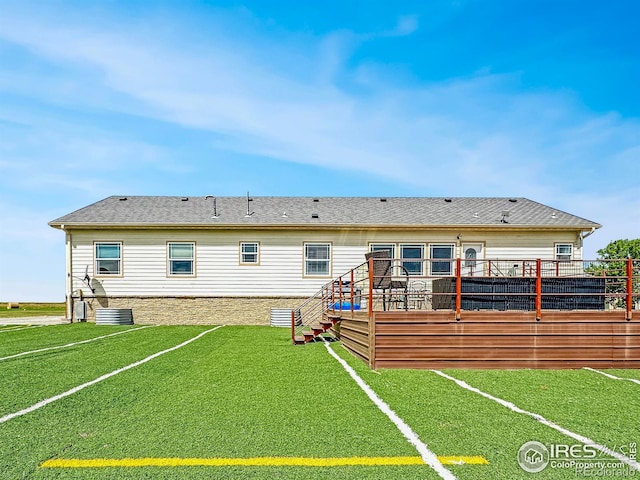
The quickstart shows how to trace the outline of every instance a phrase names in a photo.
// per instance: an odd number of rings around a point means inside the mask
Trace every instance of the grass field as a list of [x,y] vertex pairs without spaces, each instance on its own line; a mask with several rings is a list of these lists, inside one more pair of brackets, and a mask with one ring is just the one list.
[[11,318],[37,316],[61,316],[65,315],[65,303],[19,303],[19,308],[12,308],[10,309],[6,308],[8,302],[0,302],[0,318]]
[[[321,343],[292,347],[287,330],[267,327],[213,327],[195,326],[142,328],[70,324],[0,332],[0,479],[94,479],[321,478],[442,479],[428,464],[386,465],[304,466],[312,460],[360,458],[362,462],[388,460],[414,462],[420,456],[389,418],[376,406]],[[336,342],[330,346],[438,456],[480,456],[489,462],[485,465],[444,465],[454,477],[465,479],[576,478],[575,469],[547,468],[537,475],[522,471],[516,460],[519,447],[531,439],[547,444],[582,444],[564,433],[469,390],[434,372],[411,370],[372,370],[351,356]],[[632,457],[629,447],[640,438],[640,383],[609,378],[592,371],[478,371],[446,370],[446,374],[543,417],[563,428]],[[640,378],[640,371],[619,370],[607,372],[621,378]],[[59,467],[67,460],[93,461],[93,467]],[[158,465],[163,462],[179,466],[125,466],[142,462]],[[292,464],[294,458],[304,465],[292,466],[272,465],[284,461]],[[39,402],[66,394],[39,408]]]

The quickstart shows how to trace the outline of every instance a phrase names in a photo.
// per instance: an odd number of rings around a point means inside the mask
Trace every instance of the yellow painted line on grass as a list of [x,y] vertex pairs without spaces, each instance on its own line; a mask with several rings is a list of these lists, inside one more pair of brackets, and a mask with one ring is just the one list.
[[438,458],[443,465],[461,465],[465,464],[470,465],[487,465],[489,464],[488,460],[481,456],[438,456]]
[[[44,468],[92,468],[115,467],[180,467],[187,466],[218,467],[241,466],[247,467],[262,466],[273,466],[329,467],[342,466],[387,466],[424,465],[423,459],[418,456],[399,456],[395,457],[354,457],[332,458],[294,457],[265,457],[243,458],[151,458],[95,459],[50,459],[40,465]],[[489,463],[485,458],[478,456],[447,456],[438,458],[443,464],[452,465],[480,465]]]

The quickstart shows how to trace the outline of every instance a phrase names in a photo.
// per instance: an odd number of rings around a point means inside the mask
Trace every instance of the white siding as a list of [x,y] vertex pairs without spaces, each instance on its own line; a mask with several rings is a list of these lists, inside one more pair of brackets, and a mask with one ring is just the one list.
[[[513,259],[554,259],[555,243],[575,243],[574,256],[578,259],[581,252],[574,232],[538,232],[500,233],[464,232],[460,240],[456,239],[458,232],[405,231],[399,232],[354,230],[350,231],[232,231],[212,231],[196,230],[176,231],[141,230],[137,231],[84,231],[72,232],[71,243],[73,290],[81,289],[88,293],[81,279],[87,265],[91,277],[95,278],[93,251],[94,241],[122,241],[122,277],[97,277],[97,295],[124,296],[305,296],[313,294],[324,284],[363,262],[370,243],[423,243],[428,247],[428,243],[485,243],[485,258]],[[170,240],[196,242],[195,277],[167,277],[167,244]],[[304,242],[331,242],[332,248],[331,277],[312,278],[303,276],[303,246]],[[260,243],[260,265],[239,265],[239,246],[242,241]]]
[[569,243],[574,244],[574,259],[581,259],[582,249],[576,244],[577,236],[575,232],[551,232],[527,233],[523,232],[514,235],[504,236],[495,234],[486,237],[486,250],[485,254],[486,258],[497,259],[507,259],[511,258],[528,259],[543,259],[550,260],[555,258],[555,243]]

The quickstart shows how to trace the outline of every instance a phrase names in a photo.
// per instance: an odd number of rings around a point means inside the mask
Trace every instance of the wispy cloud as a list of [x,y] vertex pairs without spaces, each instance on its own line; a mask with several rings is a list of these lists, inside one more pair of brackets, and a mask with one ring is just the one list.
[[[355,62],[353,53],[369,41],[416,34],[423,20],[416,15],[400,16],[388,32],[366,34],[341,29],[321,35],[280,32],[274,37],[262,37],[258,27],[247,27],[237,36],[222,24],[224,17],[211,17],[211,35],[196,38],[162,15],[145,20],[144,25],[124,18],[89,19],[81,16],[60,23],[57,15],[18,11],[0,25],[0,38],[59,69],[54,82],[30,80],[28,85],[15,85],[20,76],[5,78],[3,88],[28,89],[35,98],[39,87],[45,85],[49,102],[150,119],[209,134],[211,147],[223,151],[354,172],[365,171],[424,191],[424,195],[525,195],[605,223],[607,214],[598,205],[636,204],[640,120],[588,112],[570,92],[520,90],[520,73],[492,74],[490,67],[467,77],[426,84],[408,74],[399,82],[384,64]],[[56,157],[75,169],[86,163],[102,171],[135,161],[169,169],[172,164],[161,147],[145,139],[137,140],[94,130],[84,139],[85,129],[72,125],[61,133],[58,127],[34,140],[41,148],[47,143]],[[95,176],[82,184],[96,192],[114,188]],[[48,182],[64,186],[64,169],[58,169]],[[593,190],[607,200],[590,203]],[[31,183],[44,186],[47,181],[36,176]],[[21,140],[30,138],[28,133],[21,132]],[[27,125],[37,120],[22,118]]]
[[[335,168],[363,169],[418,185],[434,187],[433,178],[443,178],[439,184],[474,193],[490,189],[531,191],[528,185],[550,183],[561,188],[563,181],[556,173],[556,165],[593,157],[595,151],[604,155],[603,161],[624,160],[636,148],[640,124],[610,115],[598,116],[580,111],[570,98],[557,93],[524,93],[516,91],[517,75],[484,75],[428,85],[369,84],[359,93],[357,82],[351,89],[340,78],[355,74],[348,66],[349,32],[335,33],[315,39],[319,54],[301,52],[278,43],[263,44],[259,56],[236,38],[217,39],[206,59],[181,45],[168,46],[156,39],[129,33],[126,24],[119,30],[101,30],[94,25],[57,26],[32,17],[14,19],[0,27],[1,36],[53,61],[77,66],[108,89],[137,101],[136,113],[191,128],[203,129],[218,134],[216,146],[234,151]],[[401,17],[394,31],[407,36],[419,26],[416,16]],[[298,62],[297,68],[275,70],[270,60],[274,54],[287,55]],[[104,107],[130,111],[132,105],[113,97],[105,99]],[[297,76],[301,64],[318,74],[315,82]],[[78,143],[89,155],[100,157],[100,145]],[[122,157],[116,149],[113,158]]]
[[392,36],[403,36],[410,35],[417,31],[419,27],[419,19],[418,15],[403,15],[398,18],[397,23],[395,29],[391,33]]
[[[412,168],[419,164],[423,173],[446,170],[436,165],[444,160],[458,161],[457,175],[464,174],[466,158],[471,154],[475,165],[481,158],[490,171],[496,166],[503,176],[515,180],[522,170],[523,157],[551,166],[550,157],[579,158],[600,147],[609,147],[607,154],[613,156],[635,147],[639,127],[637,123],[605,116],[599,117],[575,109],[570,99],[558,94],[520,93],[510,89],[508,83],[518,79],[488,75],[465,79],[455,79],[444,84],[408,86],[379,85],[364,95],[327,82],[315,83],[297,79],[294,72],[272,70],[269,60],[272,52],[282,53],[282,45],[264,45],[261,58],[246,56],[242,42],[234,38],[213,46],[210,57],[193,56],[180,47],[170,48],[121,32],[102,32],[91,29],[60,29],[14,23],[13,31],[5,33],[10,39],[58,61],[78,62],[103,73],[105,86],[143,102],[149,109],[140,113],[183,125],[224,134],[226,147],[247,153],[273,155],[293,161],[358,169],[367,166],[382,174],[390,174],[400,179],[415,179]],[[308,56],[299,57],[299,61],[318,71],[326,69],[317,61],[330,64],[329,70],[341,69],[344,76],[350,74],[339,49],[344,42],[333,42],[334,55]],[[388,162],[391,157],[398,168],[389,173]],[[326,45],[334,36],[317,39],[319,45]],[[620,151],[611,151],[609,143],[619,145],[622,140]],[[293,57],[302,53],[294,50],[288,53]]]
[[76,122],[49,118],[45,112],[23,112],[17,113],[27,127],[16,130],[6,129],[0,145],[0,156],[6,160],[0,161],[0,170],[5,173],[0,182],[12,189],[21,189],[25,192],[73,192],[85,199],[108,195],[125,190],[134,188],[147,171],[159,171],[168,174],[191,172],[191,165],[180,165],[180,159],[171,158],[162,146],[130,138],[125,134],[107,131],[88,125],[80,125]]

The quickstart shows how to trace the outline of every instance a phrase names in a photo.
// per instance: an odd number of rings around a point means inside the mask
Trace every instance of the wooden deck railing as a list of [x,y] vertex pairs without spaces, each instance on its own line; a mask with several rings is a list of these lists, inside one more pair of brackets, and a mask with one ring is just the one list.
[[[466,311],[514,311],[535,313],[536,320],[540,321],[545,312],[575,310],[624,311],[626,320],[632,320],[634,310],[640,309],[640,260],[634,259],[585,261],[581,260],[507,259],[392,259],[390,271],[396,288],[383,290],[374,288],[382,278],[373,276],[375,262],[390,261],[386,259],[369,258],[369,260],[328,282],[313,296],[292,312],[292,338],[300,334],[302,329],[322,318],[332,315],[370,318],[376,311],[452,311],[459,322]],[[409,276],[397,276],[393,274],[409,266]]]
[[[471,260],[459,259],[392,259],[392,271],[398,271],[401,265],[410,264],[411,268],[406,285],[386,291],[375,291],[372,286],[378,284],[378,278],[373,277],[369,279],[368,307],[371,312],[381,310],[454,310],[458,319],[464,310],[506,310],[533,311],[539,319],[544,310],[625,310],[627,318],[631,318],[633,310],[640,308],[640,260],[631,259],[586,261],[579,260],[503,259]],[[385,260],[369,259],[371,263]],[[399,281],[405,276],[396,276]]]

